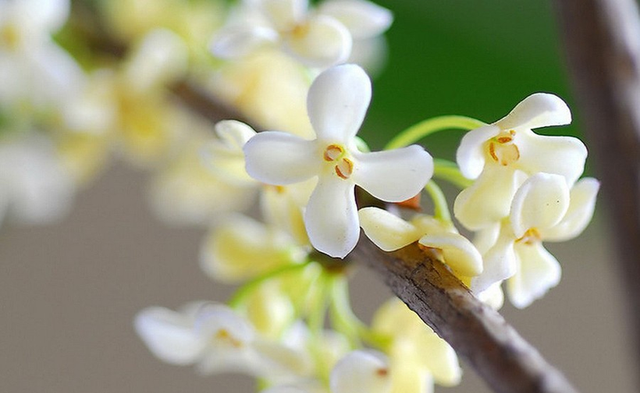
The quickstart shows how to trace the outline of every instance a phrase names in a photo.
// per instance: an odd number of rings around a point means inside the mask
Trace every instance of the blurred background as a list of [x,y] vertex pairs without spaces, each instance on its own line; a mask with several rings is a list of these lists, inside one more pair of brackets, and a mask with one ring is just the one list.
[[[174,309],[195,299],[224,301],[233,289],[210,281],[198,268],[198,251],[205,231],[197,228],[168,226],[154,217],[147,203],[148,179],[146,172],[115,161],[92,186],[78,194],[71,213],[57,224],[44,226],[4,225],[0,230],[0,391],[7,392],[252,392],[254,383],[248,378],[228,375],[201,378],[191,368],[166,365],[152,356],[135,334],[132,324],[134,313],[147,306],[160,305]],[[381,148],[390,136],[419,121],[437,115],[460,114],[492,122],[504,116],[515,104],[533,92],[554,92],[573,107],[550,1],[495,0],[490,2],[387,0],[376,2],[392,10],[396,20],[387,35],[389,57],[385,68],[374,82],[374,99],[361,135],[374,149]],[[583,392],[637,392],[638,366],[633,363],[628,338],[625,297],[610,240],[606,204],[600,201],[593,222],[580,238],[560,245],[547,245],[563,266],[563,282],[526,310],[517,310],[507,304],[502,311],[506,319]],[[353,295],[354,309],[366,320],[391,293],[372,273],[362,268],[354,278]],[[429,137],[423,144],[434,156],[451,159],[462,132],[450,131]],[[436,392],[489,392],[472,370],[466,369],[461,386],[450,388],[436,388]],[[572,126],[539,130],[549,135],[580,135],[580,112],[574,108]],[[588,162],[587,175],[593,176],[593,162]]]

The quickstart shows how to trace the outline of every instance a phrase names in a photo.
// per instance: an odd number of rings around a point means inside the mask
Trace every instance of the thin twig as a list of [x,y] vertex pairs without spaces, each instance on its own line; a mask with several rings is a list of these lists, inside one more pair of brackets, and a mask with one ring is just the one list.
[[637,360],[640,362],[640,271],[640,19],[636,2],[632,0],[556,0],[556,6],[567,62],[580,111],[583,126],[596,156],[597,169],[602,180],[602,192],[609,203],[611,223],[615,234],[618,262],[626,288],[625,292],[633,327]]
[[415,243],[392,253],[384,252],[363,237],[350,257],[362,262],[377,271],[397,296],[401,299],[444,339],[452,346],[463,360],[469,363],[494,391],[506,393],[568,393],[577,391],[559,371],[545,361],[536,349],[526,342],[504,319],[499,313],[480,302],[442,263],[429,257]]

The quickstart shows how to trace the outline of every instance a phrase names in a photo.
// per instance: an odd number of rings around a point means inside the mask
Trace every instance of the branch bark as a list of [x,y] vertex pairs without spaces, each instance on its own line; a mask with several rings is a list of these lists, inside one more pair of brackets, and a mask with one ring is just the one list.
[[473,367],[476,371],[496,392],[511,393],[568,393],[577,391],[560,372],[544,360],[537,350],[525,341],[504,319],[499,313],[480,302],[471,293],[441,262],[430,258],[414,244],[392,253],[383,252],[363,236],[350,257],[364,263],[379,273],[396,295],[401,299],[444,339],[453,347],[461,358]]
[[640,362],[640,289],[637,282],[640,278],[640,20],[637,3],[633,0],[557,0],[555,4],[562,38],[564,42],[566,59],[585,131],[595,154],[598,172],[602,180],[602,192],[609,203],[610,217],[615,235],[619,267],[626,285],[625,292],[634,335],[637,360]]

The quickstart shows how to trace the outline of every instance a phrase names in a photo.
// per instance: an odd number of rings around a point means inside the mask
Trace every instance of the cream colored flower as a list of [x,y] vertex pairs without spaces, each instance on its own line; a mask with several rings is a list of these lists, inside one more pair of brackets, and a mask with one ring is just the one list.
[[394,393],[419,392],[433,392],[433,382],[445,386],[453,386],[459,384],[462,374],[455,351],[443,340],[439,337],[412,311],[399,299],[395,298],[385,303],[374,315],[372,326],[373,331],[391,339],[389,346],[385,351],[389,358],[389,369]]
[[542,127],[568,124],[571,120],[571,114],[565,103],[558,97],[550,94],[536,93],[526,98],[520,103],[506,116],[495,123],[471,131],[464,136],[457,151],[457,161],[463,175],[470,179],[477,179],[472,186],[462,191],[456,199],[454,207],[455,216],[467,229],[476,230],[495,224],[508,215],[513,196],[518,188],[527,177],[542,172],[561,175],[571,187],[583,172],[587,151],[582,142],[572,137],[554,137],[537,135],[530,129]]
[[371,98],[371,84],[367,75],[359,66],[342,64],[320,74],[311,87],[308,98],[308,113],[317,135],[316,140],[307,140],[282,132],[262,132],[248,141],[244,148],[248,173],[257,180],[274,185],[282,185],[298,183],[317,176],[318,182],[305,208],[304,219],[310,241],[315,248],[334,257],[344,257],[354,248],[359,236],[359,226],[354,191],[357,184],[379,199],[387,201],[403,201],[418,194],[432,175],[433,163],[431,156],[419,146],[412,146],[402,149],[371,153],[360,152],[357,147],[355,136],[363,120]]
[[215,280],[227,282],[236,282],[253,278],[280,267],[303,262],[306,256],[306,252],[298,247],[289,236],[275,228],[265,225],[246,216],[235,214],[224,219],[222,223],[213,228],[206,240],[202,245],[200,253],[200,264],[205,273]]
[[476,276],[482,272],[482,256],[470,241],[458,233],[453,225],[426,215],[416,215],[409,223],[402,219],[382,209],[371,207],[367,207],[359,210],[360,224],[367,236],[380,248],[385,251],[393,251],[417,241],[423,247],[436,250],[440,253],[443,260],[460,279],[468,283],[470,277]]
[[42,136],[33,136],[12,141],[4,140],[0,147],[0,224],[5,216],[10,219],[21,223],[34,224],[51,222],[64,216],[70,209],[76,190],[76,184],[71,174],[66,170],[52,143]]
[[595,179],[589,178],[581,179],[571,189],[563,176],[551,174],[539,173],[528,179],[520,188],[514,197],[509,218],[502,221],[498,237],[494,245],[484,254],[485,262],[485,271],[472,281],[472,289],[477,292],[481,292],[507,278],[507,293],[512,304],[519,308],[524,308],[543,295],[560,281],[561,270],[559,263],[542,245],[542,241],[562,241],[571,239],[579,235],[590,221],[594,210],[599,184]]
[[135,320],[136,331],[152,353],[161,360],[171,364],[182,365],[195,364],[200,372],[206,374],[225,372],[242,372],[253,376],[276,379],[285,378],[290,374],[297,375],[305,364],[304,355],[280,343],[264,339],[247,320],[226,306],[217,304],[195,303],[186,306],[178,312],[160,307],[150,307],[138,313]]
[[223,58],[236,58],[245,56],[267,46],[279,46],[285,51],[309,66],[323,68],[346,61],[351,53],[353,38],[366,38],[379,35],[389,27],[392,18],[389,11],[372,3],[360,0],[327,2],[314,11],[309,9],[308,0],[252,0],[244,2],[245,7],[253,14],[238,22],[233,23],[218,33],[212,45],[213,54]]

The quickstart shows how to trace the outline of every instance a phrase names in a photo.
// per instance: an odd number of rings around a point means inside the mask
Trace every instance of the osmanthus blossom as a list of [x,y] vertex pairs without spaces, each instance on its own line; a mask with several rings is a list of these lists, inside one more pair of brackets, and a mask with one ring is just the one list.
[[455,200],[454,211],[456,218],[466,227],[471,230],[478,230],[496,223],[508,216],[512,198],[519,186],[530,176],[540,172],[562,175],[570,188],[583,173],[587,152],[583,143],[578,138],[536,135],[531,129],[542,127],[568,124],[571,120],[570,110],[560,98],[551,94],[537,93],[524,99],[506,116],[495,123],[471,131],[464,136],[458,149],[456,158],[462,174],[469,179],[475,179],[474,184],[461,192]]
[[150,307],[139,312],[135,319],[135,327],[137,332],[152,353],[162,361],[177,365],[195,365],[200,373],[207,374],[226,372],[240,372],[256,377],[277,380],[282,377],[284,381],[291,375],[300,375],[306,373],[306,369],[309,365],[307,355],[276,341],[264,338],[249,321],[228,307],[221,304],[193,303],[187,305],[177,312],[161,307]]
[[363,39],[376,36],[388,29],[392,20],[391,13],[386,9],[364,0],[334,1],[325,2],[316,9],[310,9],[308,0],[246,0],[243,4],[245,8],[240,17],[217,34],[212,45],[213,54],[222,58],[232,59],[246,56],[261,48],[270,47],[279,47],[305,64],[312,67],[324,68],[344,62],[349,58],[354,39]]
[[367,236],[380,248],[384,251],[394,251],[417,241],[422,247],[437,251],[443,260],[451,269],[456,276],[468,284],[471,277],[481,274],[483,266],[482,257],[471,241],[459,234],[452,224],[427,215],[417,215],[409,222],[385,210],[373,207],[368,207],[359,210],[360,224]]
[[70,4],[68,0],[5,0],[0,2],[0,104],[6,107],[15,107],[14,111],[22,110],[26,107],[45,111],[54,108],[67,97],[77,93],[83,79],[83,73],[73,58],[52,40],[51,35],[63,26],[69,14]]
[[0,145],[0,224],[5,217],[19,223],[34,224],[51,222],[64,216],[69,210],[76,191],[76,184],[71,174],[64,166],[52,142],[42,136],[29,136],[15,140],[4,140]]
[[555,242],[568,240],[576,237],[583,231],[591,219],[599,186],[598,181],[592,178],[581,179],[570,188],[564,176],[554,174],[539,173],[526,180],[516,193],[510,207],[510,215],[501,222],[494,245],[484,254],[485,262],[485,270],[481,275],[473,279],[471,288],[478,293],[495,286],[507,278],[507,294],[512,304],[519,308],[524,308],[543,295],[560,281],[561,269],[557,259],[545,249],[542,242],[547,241]]
[[417,315],[398,299],[394,298],[383,305],[374,315],[371,328],[373,332],[389,339],[389,343],[385,351],[388,357],[389,371],[392,384],[392,393],[401,393],[414,392],[418,393],[433,392],[433,382],[443,386],[455,386],[460,382],[462,373],[455,351],[423,322]]
[[433,161],[430,155],[417,145],[395,150],[367,153],[358,150],[355,136],[363,120],[371,98],[371,82],[365,72],[357,65],[341,65],[329,69],[318,76],[310,88],[307,102],[308,114],[317,136],[316,140],[308,140],[284,132],[270,131],[259,133],[248,141],[244,148],[247,172],[255,179],[271,185],[285,185],[297,183],[317,177],[317,184],[306,205],[304,220],[311,244],[320,251],[334,257],[345,257],[355,246],[359,236],[359,223],[354,191],[357,184],[378,199],[391,202],[398,202],[411,198],[421,191],[433,173]]
[[205,273],[216,281],[229,282],[237,282],[254,278],[260,275],[284,266],[302,263],[306,258],[307,252],[295,243],[292,238],[282,231],[272,226],[266,225],[247,216],[236,214],[232,214],[222,220],[220,224],[214,227],[202,245],[200,253],[200,264]]
[[385,355],[379,352],[371,350],[356,350],[349,353],[337,362],[331,371],[329,379],[329,388],[323,387],[322,384],[308,381],[273,387],[263,391],[260,393],[351,393],[355,392],[370,393],[392,393],[392,379]]

